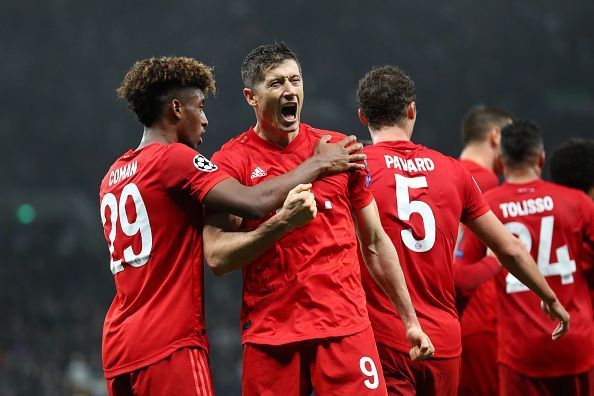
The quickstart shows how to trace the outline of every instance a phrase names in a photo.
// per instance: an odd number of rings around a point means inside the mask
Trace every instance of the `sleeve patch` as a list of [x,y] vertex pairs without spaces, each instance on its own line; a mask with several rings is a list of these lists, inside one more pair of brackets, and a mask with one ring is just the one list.
[[202,155],[198,154],[193,159],[193,163],[195,167],[199,170],[206,172],[213,172],[217,170],[218,169],[217,165],[212,162]]

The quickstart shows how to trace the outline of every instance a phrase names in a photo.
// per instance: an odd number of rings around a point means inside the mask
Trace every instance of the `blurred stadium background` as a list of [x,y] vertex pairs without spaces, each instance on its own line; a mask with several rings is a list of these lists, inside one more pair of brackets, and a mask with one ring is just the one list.
[[[283,40],[301,56],[306,94],[303,120],[319,127],[354,133],[362,139],[368,134],[357,120],[354,93],[356,82],[371,66],[392,63],[404,67],[417,83],[419,117],[414,140],[455,156],[460,151],[459,122],[467,108],[479,102],[503,107],[516,115],[534,119],[544,127],[547,150],[551,150],[570,136],[594,137],[594,4],[591,0],[545,1],[512,0],[407,1],[358,1],[350,0],[273,2],[240,0],[220,1],[147,1],[135,2],[51,0],[10,2],[5,0],[0,3],[0,80],[1,186],[0,201],[0,395],[101,395],[105,393],[100,367],[100,337],[103,318],[115,292],[102,233],[98,207],[98,186],[104,173],[115,158],[138,143],[143,130],[114,92],[125,72],[136,59],[164,55],[193,56],[215,67],[219,94],[206,105],[210,125],[202,151],[210,156],[223,142],[248,128],[254,116],[242,97],[239,68],[244,56],[256,45]],[[218,395],[239,395],[241,351],[238,324],[241,284],[239,273],[218,279],[208,274],[206,281],[208,327],[211,341],[213,370]]]

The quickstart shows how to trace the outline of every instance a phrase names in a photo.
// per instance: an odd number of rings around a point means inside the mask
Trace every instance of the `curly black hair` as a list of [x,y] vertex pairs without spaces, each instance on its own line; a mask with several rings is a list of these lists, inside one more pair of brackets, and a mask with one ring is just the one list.
[[255,85],[263,80],[264,72],[276,66],[286,60],[295,60],[301,72],[300,63],[297,56],[284,42],[271,44],[263,45],[256,48],[251,51],[244,60],[241,67],[241,74],[244,85],[247,88],[253,89]]
[[416,91],[414,82],[406,73],[399,68],[394,66],[387,65],[380,67],[375,67],[359,80],[357,91],[357,99],[358,105],[372,129],[377,129],[383,126],[390,126],[399,124],[405,119],[408,105],[416,99]]
[[543,140],[540,127],[533,121],[518,119],[520,120],[514,120],[512,124],[505,126],[501,131],[501,153],[503,162],[508,166],[514,167],[524,165],[529,162],[534,160],[540,154],[544,147]]
[[572,138],[557,149],[551,157],[550,164],[551,174],[552,180],[556,183],[573,188],[579,189],[587,193],[594,187],[594,140],[590,139]]
[[478,105],[471,108],[465,115],[462,121],[462,141],[464,146],[466,146],[470,143],[478,142],[482,142],[486,139],[488,131],[494,128],[501,128],[512,122],[512,115],[501,109],[493,106]]
[[205,96],[210,92],[216,92],[215,79],[211,68],[193,58],[185,57],[161,57],[141,60],[136,62],[126,74],[120,86],[116,91],[119,97],[123,98],[128,104],[129,109],[135,113],[139,121],[148,128],[161,117],[163,105],[172,99],[170,95],[186,95],[188,89],[196,88],[201,90]]

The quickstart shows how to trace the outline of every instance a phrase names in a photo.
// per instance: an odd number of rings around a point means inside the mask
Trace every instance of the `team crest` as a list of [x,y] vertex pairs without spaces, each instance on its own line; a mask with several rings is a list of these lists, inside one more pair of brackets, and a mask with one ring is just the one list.
[[217,170],[218,168],[215,164],[202,155],[199,154],[194,157],[193,162],[196,168],[202,171],[207,172],[212,172]]

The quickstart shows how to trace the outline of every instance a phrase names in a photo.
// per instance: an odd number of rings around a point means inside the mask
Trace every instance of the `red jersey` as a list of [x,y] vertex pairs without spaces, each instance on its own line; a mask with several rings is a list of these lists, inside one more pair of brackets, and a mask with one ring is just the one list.
[[[435,151],[409,141],[381,142],[364,148],[371,175],[371,189],[377,203],[383,227],[396,247],[412,301],[423,330],[431,339],[435,347],[435,358],[447,358],[459,356],[461,352],[460,327],[455,305],[455,293],[453,279],[453,254],[457,237],[459,223],[486,213],[489,209],[478,187],[466,169],[456,160]],[[409,349],[403,325],[387,296],[376,284],[364,268],[361,275],[367,296],[369,314],[377,341],[407,353]]]
[[[462,296],[468,298],[461,313],[460,322],[463,337],[472,334],[487,332],[496,333],[496,300],[495,283],[492,278],[482,284],[470,293],[461,293]],[[483,193],[498,186],[499,182],[496,175],[493,171],[469,160],[461,159],[459,160],[470,173],[477,183]],[[478,253],[473,256],[459,247],[456,252],[456,262],[455,267],[456,277],[460,277],[471,276],[471,271],[475,268],[470,268],[466,265],[474,263],[482,258],[485,252],[474,250]],[[466,244],[477,244],[482,247],[482,243],[467,227],[463,226],[459,245],[461,246],[465,238],[472,239]],[[495,263],[495,271],[497,271],[499,264],[492,259]],[[492,270],[489,275],[494,272]]]
[[[242,338],[244,343],[279,345],[302,340],[350,335],[363,330],[370,325],[365,305],[365,295],[361,285],[357,256],[357,242],[351,210],[369,205],[373,198],[365,183],[365,172],[358,171],[327,176],[315,181],[312,188],[318,210],[317,217],[306,225],[290,232],[280,239],[260,257],[243,268],[243,303],[241,311]],[[324,135],[331,134],[333,142],[345,138],[341,134],[316,129],[301,123],[298,135],[285,148],[265,140],[257,135],[252,128],[228,142],[213,157],[219,166],[245,185],[255,185],[269,178],[283,174],[300,164],[311,155],[318,140]],[[257,221],[243,220],[241,230],[253,230],[273,214]]]
[[110,253],[110,265],[114,278],[117,292],[105,319],[103,333],[103,366],[107,378],[130,372],[162,360],[179,348],[193,346],[207,347],[204,322],[203,299],[203,269],[202,246],[203,211],[200,203],[211,188],[229,176],[197,152],[182,144],[167,145],[155,143],[135,151],[129,150],[112,165],[102,181],[100,189],[101,216]]
[[503,268],[495,278],[499,303],[498,326],[498,361],[527,376],[544,377],[573,375],[587,371],[594,366],[594,357],[592,308],[587,285],[581,269],[584,241],[594,247],[594,204],[583,192],[540,180],[521,184],[506,183],[486,193],[485,196],[494,212],[510,231],[517,236],[530,251],[544,277],[571,316],[571,326],[569,332],[559,340],[552,341],[550,336],[555,324],[541,311],[539,298]]

